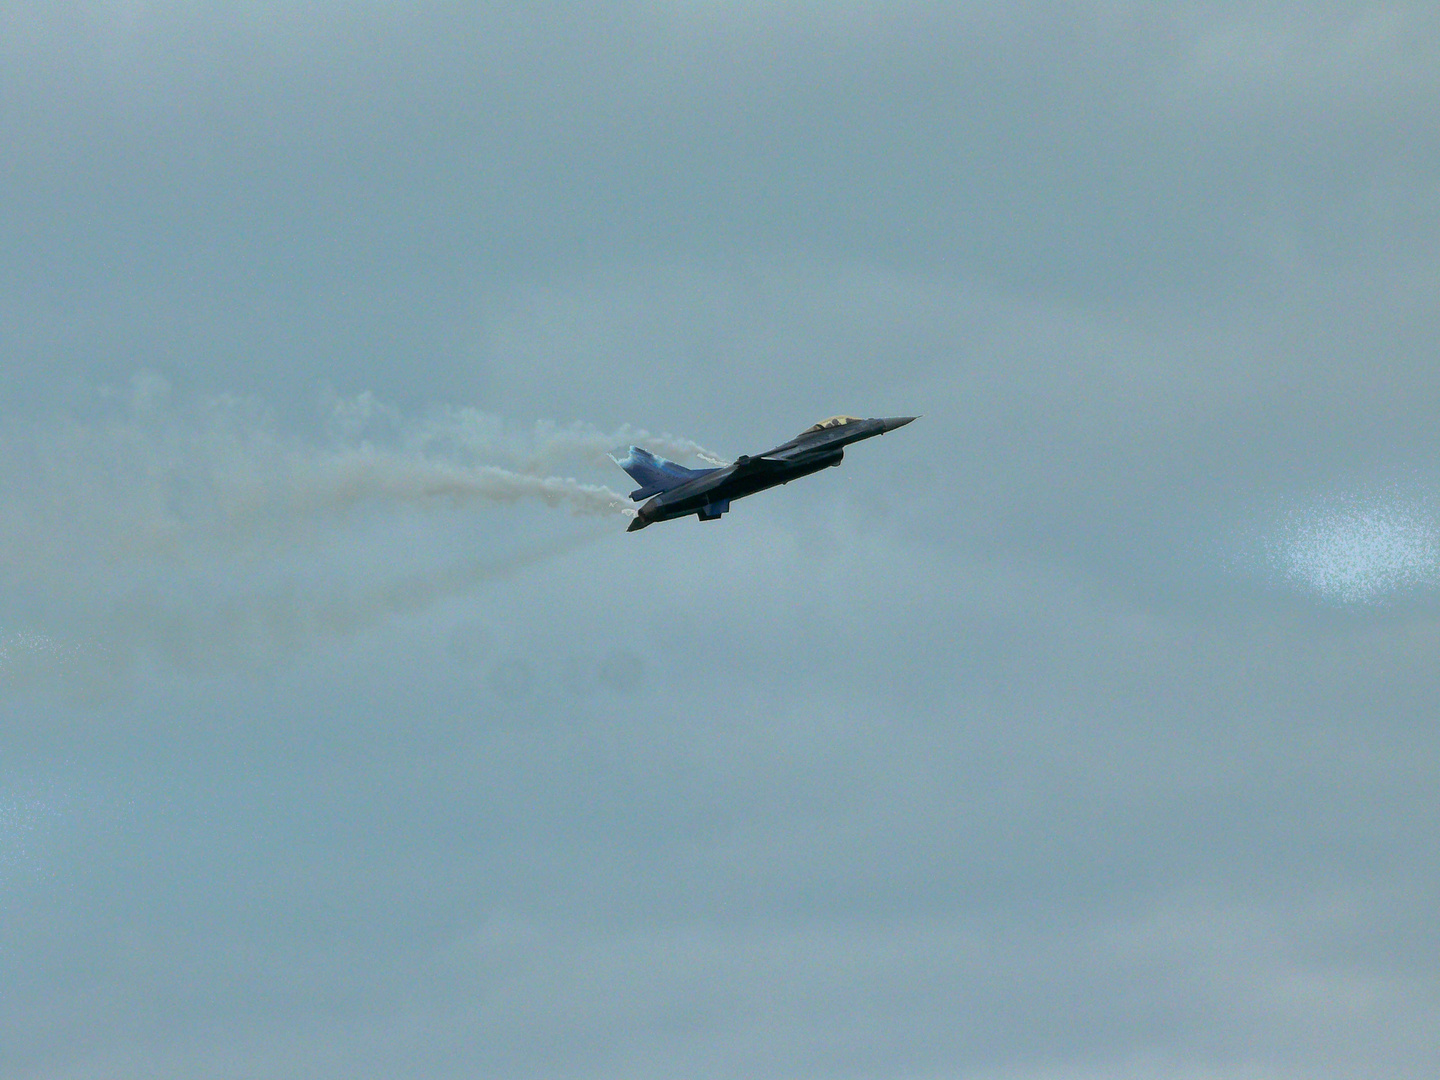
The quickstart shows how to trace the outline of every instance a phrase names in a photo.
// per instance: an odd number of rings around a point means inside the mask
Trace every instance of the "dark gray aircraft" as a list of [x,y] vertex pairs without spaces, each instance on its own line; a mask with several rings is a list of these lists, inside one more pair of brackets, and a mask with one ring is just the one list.
[[696,514],[701,521],[715,520],[728,510],[731,501],[841,463],[845,445],[893,430],[911,422],[915,417],[870,418],[836,416],[811,426],[795,438],[757,456],[741,456],[732,464],[719,468],[690,470],[633,445],[619,465],[642,486],[631,493],[631,500],[645,500],[627,531],[635,531],[655,522]]

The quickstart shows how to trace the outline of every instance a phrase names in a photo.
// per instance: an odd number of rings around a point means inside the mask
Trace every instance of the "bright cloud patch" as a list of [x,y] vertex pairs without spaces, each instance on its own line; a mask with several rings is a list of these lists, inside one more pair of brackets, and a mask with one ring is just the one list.
[[1431,585],[1440,577],[1440,532],[1433,514],[1420,501],[1395,495],[1350,495],[1294,511],[1266,544],[1268,562],[1291,586],[1338,604],[1366,604],[1380,602],[1396,594]]

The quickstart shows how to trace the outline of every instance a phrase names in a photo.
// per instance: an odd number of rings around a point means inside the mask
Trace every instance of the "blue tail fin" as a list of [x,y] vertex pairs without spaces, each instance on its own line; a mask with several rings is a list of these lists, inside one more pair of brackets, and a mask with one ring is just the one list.
[[669,490],[693,478],[715,470],[691,470],[657,456],[642,448],[631,446],[625,459],[614,459],[631,477],[642,485],[630,495],[632,500],[641,501],[661,492]]

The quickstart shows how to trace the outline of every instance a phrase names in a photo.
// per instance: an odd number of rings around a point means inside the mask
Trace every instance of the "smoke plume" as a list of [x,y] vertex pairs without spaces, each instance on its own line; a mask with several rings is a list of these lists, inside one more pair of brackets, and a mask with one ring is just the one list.
[[97,416],[0,421],[0,641],[0,684],[13,690],[111,680],[147,655],[189,670],[272,662],[311,640],[346,634],[475,588],[480,582],[624,530],[590,529],[541,544],[524,543],[503,507],[530,503],[604,520],[634,514],[628,498],[600,482],[615,469],[606,451],[638,440],[668,454],[719,460],[692,442],[624,427],[608,433],[590,425],[541,423],[524,428],[472,409],[443,409],[412,419],[368,394],[329,401],[310,438],[281,430],[261,401],[229,397],[177,403],[163,380],[142,374],[125,398],[104,403]]

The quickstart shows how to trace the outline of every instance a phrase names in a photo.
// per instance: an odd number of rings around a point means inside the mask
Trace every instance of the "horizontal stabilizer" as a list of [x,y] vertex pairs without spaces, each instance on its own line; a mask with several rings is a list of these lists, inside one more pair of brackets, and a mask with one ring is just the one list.
[[631,493],[630,498],[635,501],[641,501],[661,492],[667,491],[697,477],[716,470],[711,469],[693,470],[686,468],[639,447],[631,446],[626,457],[614,459],[620,467],[642,486]]

